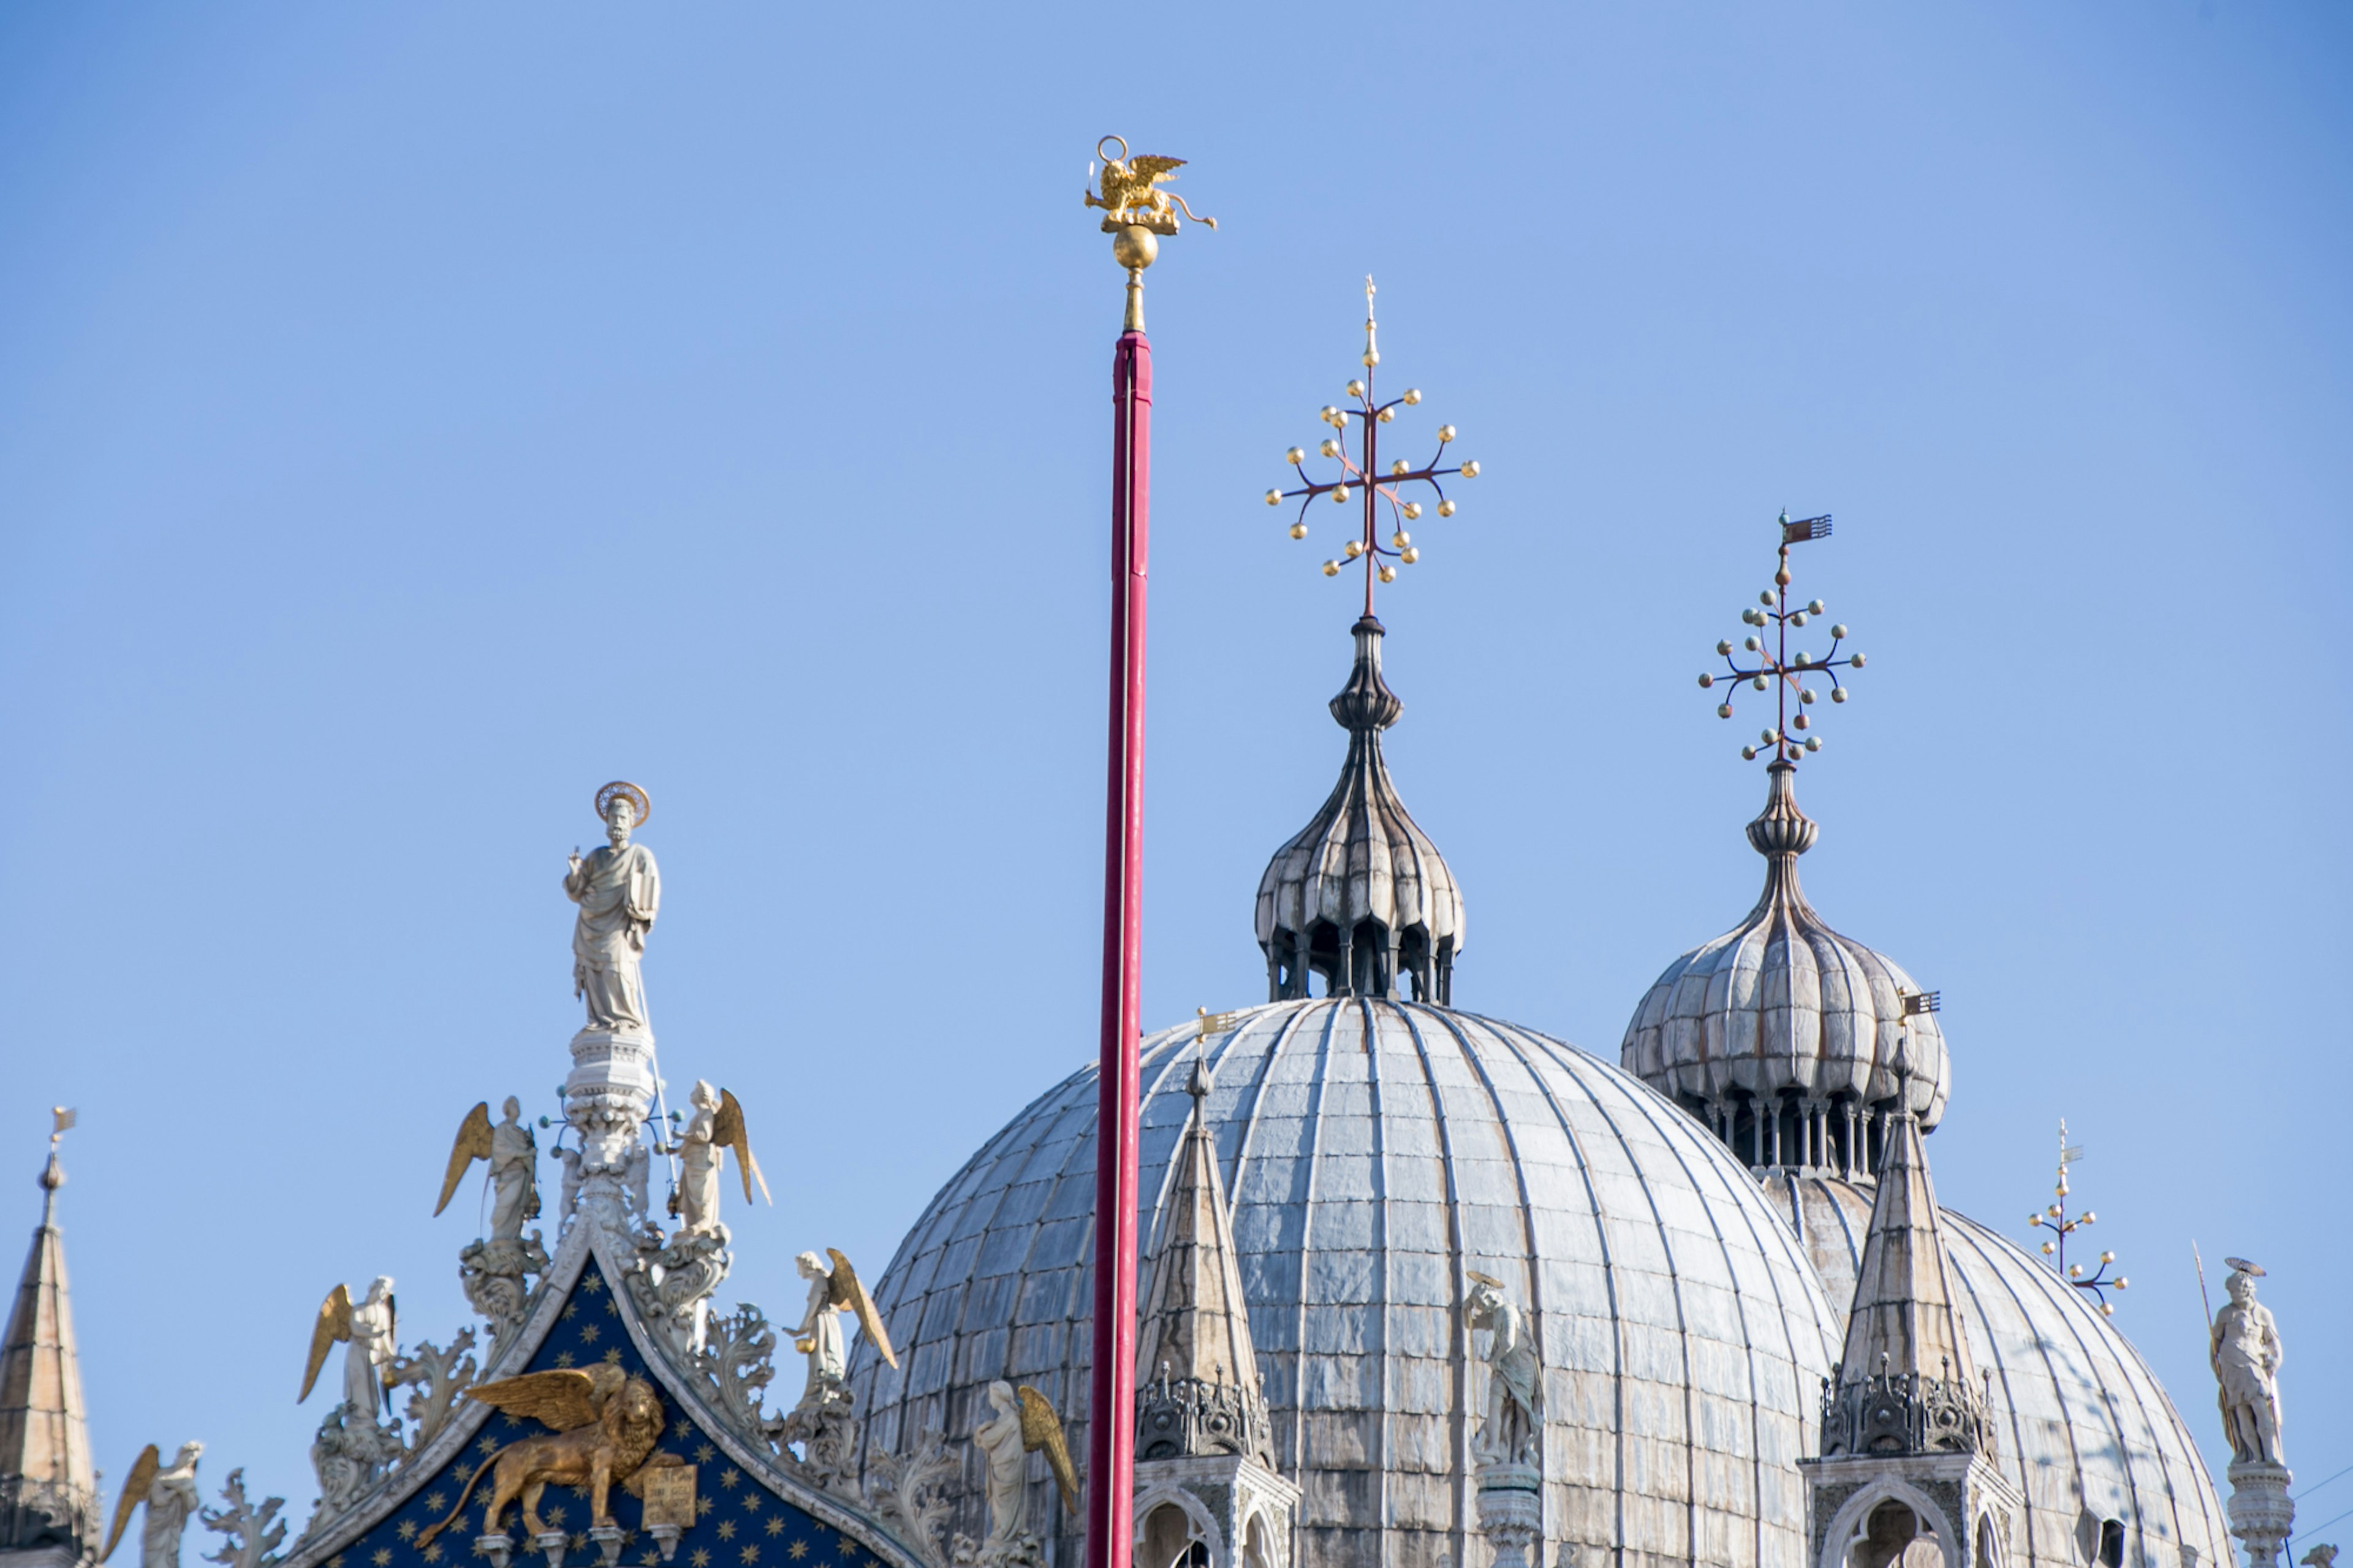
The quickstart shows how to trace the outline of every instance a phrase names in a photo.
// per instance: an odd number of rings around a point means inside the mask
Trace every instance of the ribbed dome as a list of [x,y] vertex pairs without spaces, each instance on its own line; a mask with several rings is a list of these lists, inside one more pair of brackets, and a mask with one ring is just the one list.
[[[1892,1061],[1903,1017],[1902,994],[1920,989],[1894,962],[1832,931],[1808,903],[1799,887],[1797,861],[1817,837],[1817,826],[1795,805],[1791,763],[1772,763],[1767,809],[1746,827],[1748,838],[1768,863],[1764,892],[1739,927],[1677,958],[1651,987],[1630,1024],[1621,1048],[1621,1065],[1702,1117],[1753,1165],[1853,1172],[1875,1168],[1879,1115],[1890,1108],[1897,1088]],[[1923,1013],[1909,1019],[1912,1077],[1907,1099],[1925,1132],[1940,1121],[1949,1092],[1949,1061],[1936,1016]]]
[[[1957,1301],[1978,1372],[1989,1372],[1997,1462],[2028,1499],[2021,1568],[2078,1568],[2096,1560],[2100,1521],[2115,1518],[2126,1525],[2125,1561],[2142,1568],[2230,1568],[2235,1559],[2221,1500],[2189,1434],[2153,1374],[2124,1336],[2052,1269],[2013,1243],[1948,1208],[1941,1211],[1945,1247],[1960,1288]],[[1833,1300],[1850,1300],[1873,1190],[1838,1179],[1774,1173],[1765,1179],[1767,1196],[1800,1235]]]
[[[1740,1164],[1689,1118],[1615,1068],[1535,1032],[1458,1012],[1364,998],[1318,998],[1256,1007],[1208,1046],[1217,1083],[1204,1108],[1232,1198],[1232,1230],[1281,1470],[1303,1487],[1299,1568],[1430,1568],[1442,1551],[1461,1564],[1487,1559],[1472,1511],[1468,1348],[1459,1310],[1468,1268],[1499,1277],[1531,1311],[1546,1371],[1546,1564],[1569,1542],[1578,1562],[1806,1568],[1805,1489],[1795,1461],[1810,1451],[1837,1321],[1799,1245]],[[1039,1386],[1077,1428],[1086,1424],[1096,1074],[1089,1068],[1039,1100],[981,1148],[911,1229],[877,1289],[902,1370],[881,1367],[861,1342],[850,1365],[871,1453],[909,1447],[935,1422],[961,1447],[988,1379],[1009,1377]],[[1155,1235],[1190,1102],[1185,1089],[1196,1031],[1189,1025],[1143,1042],[1143,1235]],[[969,1448],[957,1530],[980,1535],[978,1469]],[[1065,1517],[1058,1563],[1079,1562],[1076,1525]],[[1051,1517],[1040,1470],[1030,1517]]]
[[1310,972],[1324,974],[1330,994],[1393,995],[1399,974],[1413,975],[1415,1000],[1450,1005],[1451,967],[1464,942],[1462,898],[1440,853],[1410,817],[1391,783],[1381,753],[1380,733],[1398,720],[1404,705],[1382,679],[1380,654],[1384,627],[1368,615],[1354,626],[1355,659],[1348,683],[1329,703],[1334,717],[1350,734],[1340,780],[1310,824],[1275,853],[1262,877],[1256,900],[1255,931],[1268,962],[1271,1000],[1305,997]]

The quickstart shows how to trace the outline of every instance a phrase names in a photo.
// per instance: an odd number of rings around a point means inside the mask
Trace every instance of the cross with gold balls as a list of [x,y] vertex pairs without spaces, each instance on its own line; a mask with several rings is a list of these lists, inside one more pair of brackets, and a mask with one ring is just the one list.
[[[1392,458],[1385,473],[1379,467],[1380,427],[1394,423],[1399,409],[1419,405],[1423,394],[1411,388],[1387,403],[1377,401],[1373,384],[1379,358],[1373,306],[1375,284],[1368,275],[1366,283],[1367,310],[1362,378],[1350,380],[1345,390],[1346,404],[1324,406],[1318,416],[1336,433],[1321,440],[1317,455],[1341,464],[1338,478],[1320,482],[1309,478],[1304,468],[1307,452],[1293,446],[1283,458],[1300,475],[1302,489],[1271,489],[1264,497],[1270,507],[1298,499],[1301,510],[1288,531],[1294,541],[1308,535],[1307,509],[1316,499],[1328,496],[1335,504],[1360,503],[1358,535],[1346,541],[1340,556],[1322,563],[1325,576],[1337,576],[1345,564],[1361,560],[1365,569],[1364,616],[1373,615],[1375,582],[1394,583],[1398,565],[1414,565],[1420,554],[1405,525],[1419,519],[1425,507],[1421,499],[1405,499],[1404,486],[1428,484],[1439,517],[1452,517],[1459,509],[1440,482],[1445,477],[1477,478],[1481,468],[1475,460],[1440,467],[1457,433],[1451,424],[1438,427],[1436,453],[1419,468],[1404,458]],[[1379,538],[1384,505],[1392,529],[1387,544]],[[1352,441],[1350,421],[1357,422]]]
[[[1822,748],[1810,710],[1824,689],[1818,683],[1825,679],[1831,701],[1844,703],[1850,694],[1839,677],[1840,668],[1862,669],[1866,661],[1861,653],[1839,657],[1849,631],[1842,623],[1830,627],[1830,647],[1819,656],[1790,647],[1791,634],[1825,614],[1826,606],[1820,598],[1793,606],[1790,601],[1789,552],[1793,545],[1831,537],[1832,520],[1829,514],[1792,521],[1784,510],[1777,521],[1781,539],[1773,586],[1760,593],[1757,605],[1742,611],[1742,623],[1756,629],[1743,638],[1739,647],[1757,661],[1743,668],[1729,638],[1718,642],[1715,651],[1725,658],[1732,682],[1762,691],[1771,689],[1776,692],[1776,724],[1761,732],[1759,744],[1743,746],[1742,757],[1751,760],[1768,750],[1777,763],[1790,763]],[[1697,678],[1700,688],[1710,689],[1725,677],[1705,671]],[[1715,710],[1725,720],[1733,717],[1734,706],[1729,693]],[[1798,711],[1789,711],[1794,696]]]

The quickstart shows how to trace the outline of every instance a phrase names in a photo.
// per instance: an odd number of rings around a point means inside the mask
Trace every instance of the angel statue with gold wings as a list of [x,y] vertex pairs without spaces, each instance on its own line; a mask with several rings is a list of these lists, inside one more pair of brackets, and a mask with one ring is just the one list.
[[141,1568],[179,1568],[180,1546],[187,1520],[200,1506],[195,1475],[203,1443],[192,1440],[183,1445],[169,1467],[163,1466],[158,1447],[149,1444],[135,1460],[120,1495],[100,1563],[106,1563],[121,1540],[132,1511],[143,1505],[146,1513],[142,1530]]
[[481,1534],[499,1535],[506,1508],[520,1500],[525,1529],[534,1538],[549,1533],[536,1506],[548,1485],[586,1492],[594,1528],[613,1528],[608,1489],[617,1483],[641,1499],[643,1472],[684,1464],[677,1456],[654,1452],[667,1423],[664,1407],[651,1382],[601,1362],[588,1367],[529,1373],[468,1389],[466,1395],[511,1415],[536,1420],[551,1430],[510,1443],[487,1458],[468,1479],[450,1512],[418,1534],[414,1544],[421,1552],[460,1518],[485,1472],[493,1478]]
[[1024,1557],[1035,1552],[1037,1532],[1030,1530],[1027,1516],[1026,1455],[1043,1450],[1067,1510],[1078,1510],[1078,1482],[1059,1417],[1051,1404],[1036,1388],[998,1380],[988,1384],[987,1398],[994,1415],[974,1429],[973,1440],[986,1457],[989,1533],[982,1550],[982,1562]]
[[807,1357],[807,1379],[799,1407],[806,1409],[821,1404],[844,1386],[845,1351],[839,1314],[846,1310],[853,1313],[869,1341],[889,1366],[898,1367],[895,1352],[877,1310],[847,1257],[838,1249],[828,1248],[825,1258],[813,1251],[801,1253],[797,1261],[798,1274],[811,1282],[803,1321],[794,1331],[796,1347]]
[[524,1225],[541,1213],[535,1178],[536,1143],[531,1130],[522,1122],[520,1101],[512,1095],[503,1101],[501,1121],[491,1124],[487,1101],[477,1103],[462,1122],[449,1157],[435,1215],[441,1215],[474,1161],[487,1162],[491,1196],[489,1240],[520,1241]]
[[719,1229],[719,1174],[723,1150],[734,1151],[746,1202],[751,1202],[755,1181],[761,1195],[773,1204],[765,1178],[751,1151],[741,1106],[731,1092],[698,1079],[690,1096],[692,1111],[676,1143],[661,1152],[680,1157],[681,1165],[672,1212],[680,1218],[681,1235],[708,1235]]
[[363,1416],[375,1420],[380,1405],[389,1415],[389,1393],[383,1381],[384,1370],[393,1358],[396,1345],[396,1310],[391,1277],[377,1277],[363,1301],[354,1304],[346,1286],[338,1282],[321,1306],[314,1327],[299,1403],[306,1400],[333,1344],[345,1343],[343,1402]]

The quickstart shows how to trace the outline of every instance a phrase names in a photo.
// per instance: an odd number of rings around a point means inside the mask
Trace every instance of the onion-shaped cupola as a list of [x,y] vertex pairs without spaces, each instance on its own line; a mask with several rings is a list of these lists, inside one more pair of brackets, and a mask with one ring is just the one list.
[[1256,903],[1256,935],[1268,962],[1270,1001],[1306,997],[1310,974],[1321,974],[1330,995],[1395,996],[1402,976],[1410,976],[1412,1000],[1451,1006],[1451,970],[1463,943],[1464,917],[1460,889],[1438,848],[1411,818],[1392,784],[1381,752],[1381,732],[1397,721],[1404,707],[1381,677],[1382,623],[1366,614],[1354,626],[1355,661],[1348,681],[1328,706],[1350,739],[1340,779],[1312,821],[1275,853],[1261,879]]
[[1794,801],[1794,763],[1778,760],[1770,766],[1767,808],[1746,828],[1750,842],[1767,860],[1764,889],[1756,906],[1736,929],[1677,958],[1651,987],[1626,1031],[1622,1065],[1690,1109],[1754,1167],[1867,1173],[1877,1170],[1900,1088],[1922,1131],[1933,1128],[1943,1114],[1949,1089],[1948,1061],[1936,1017],[1914,1002],[1910,1026],[1911,1077],[1900,1087],[1893,1056],[1906,1021],[1906,998],[1922,994],[1909,974],[1892,960],[1833,931],[1808,902],[1799,883],[1798,862],[1819,831]]

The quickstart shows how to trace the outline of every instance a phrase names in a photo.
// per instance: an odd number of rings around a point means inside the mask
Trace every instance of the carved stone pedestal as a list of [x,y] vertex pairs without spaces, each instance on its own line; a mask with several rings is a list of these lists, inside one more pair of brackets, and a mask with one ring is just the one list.
[[477,1538],[474,1543],[477,1552],[487,1560],[492,1568],[508,1568],[513,1545],[512,1539],[503,1533],[484,1535]]
[[565,1531],[555,1531],[535,1535],[533,1539],[534,1544],[544,1556],[548,1568],[563,1568],[563,1561],[568,1537]]
[[1481,1530],[1493,1548],[1493,1568],[1526,1568],[1541,1560],[1540,1550],[1532,1558],[1531,1550],[1538,1547],[1542,1534],[1541,1471],[1534,1465],[1489,1461],[1475,1470],[1477,1514]]
[[2289,1494],[2293,1475],[2284,1466],[2260,1461],[2237,1461],[2229,1466],[2226,1474],[2232,1489],[2227,1505],[2231,1533],[2243,1542],[2249,1568],[2275,1568],[2281,1547],[2292,1531],[2295,1511]]
[[598,1550],[603,1568],[617,1568],[625,1539],[625,1531],[616,1526],[594,1527],[587,1532],[591,1541]]
[[648,1531],[654,1539],[659,1548],[662,1561],[666,1563],[673,1560],[675,1552],[683,1533],[683,1528],[676,1524],[657,1524],[649,1527]]

